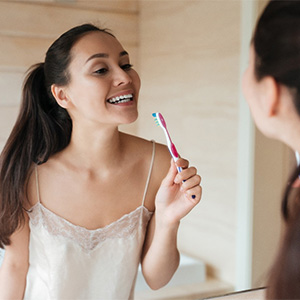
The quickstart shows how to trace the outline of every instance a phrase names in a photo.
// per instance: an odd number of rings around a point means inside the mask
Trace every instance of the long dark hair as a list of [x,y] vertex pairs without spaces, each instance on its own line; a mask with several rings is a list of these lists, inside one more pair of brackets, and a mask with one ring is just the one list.
[[68,70],[71,59],[71,50],[74,44],[84,35],[90,32],[97,31],[104,32],[113,36],[107,29],[101,29],[91,24],[84,24],[73,28],[63,34],[51,45],[46,54],[44,63],[40,63],[35,65],[30,68],[24,81],[21,106],[19,114],[15,124],[0,157],[0,248],[10,244],[10,236],[16,229],[24,223],[24,203],[28,202],[26,194],[28,178],[33,164],[41,164],[47,161],[50,156],[62,150],[69,144],[72,130],[72,121],[67,111],[58,105],[51,92],[51,85],[55,84],[61,86],[67,85],[71,79]]
[[[279,1],[271,0],[266,7],[257,24],[253,37],[253,44],[255,52],[255,73],[257,80],[261,80],[264,76],[271,76],[279,83],[289,88],[298,114],[300,115],[300,1]],[[282,214],[286,224],[285,231],[280,249],[275,262],[271,270],[268,284],[267,295],[267,299],[300,299],[300,218],[299,193],[291,196],[292,186],[300,173],[300,167],[297,167],[289,179],[285,193],[282,202]]]

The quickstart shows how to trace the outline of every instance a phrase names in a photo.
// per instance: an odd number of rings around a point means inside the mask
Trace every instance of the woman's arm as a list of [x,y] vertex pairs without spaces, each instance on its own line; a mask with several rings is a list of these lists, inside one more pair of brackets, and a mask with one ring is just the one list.
[[178,267],[179,263],[179,253],[177,247],[177,236],[178,226],[174,225],[174,227],[168,226],[161,226],[158,224],[156,224],[156,214],[152,218],[148,228],[147,237],[145,242],[142,260],[142,271],[145,279],[149,286],[153,289],[158,289],[162,287],[168,283],[172,277]]
[[5,253],[4,257],[3,262],[0,269],[0,299],[3,300],[19,299],[23,299],[26,283],[26,277],[28,269],[29,261],[29,232],[28,217],[25,212],[25,222],[24,226],[16,231],[11,237],[11,245],[5,247]]
[[[153,289],[159,289],[169,282],[177,268],[179,263],[179,253],[177,247],[177,236],[180,220],[191,211],[200,200],[201,196],[200,177],[197,173],[196,169],[192,167],[188,168],[188,161],[180,158],[175,164],[172,160],[168,174],[162,182],[155,199],[155,212],[153,217],[150,222],[148,229],[142,256],[142,268],[145,279],[149,286]],[[184,170],[180,173],[177,172],[176,166],[180,166]]]

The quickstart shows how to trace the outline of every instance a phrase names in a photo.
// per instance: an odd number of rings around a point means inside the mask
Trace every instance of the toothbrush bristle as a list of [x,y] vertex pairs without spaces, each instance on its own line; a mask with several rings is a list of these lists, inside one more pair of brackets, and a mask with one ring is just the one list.
[[154,118],[154,120],[157,126],[160,126],[160,123],[158,119],[158,113],[152,113],[152,115]]

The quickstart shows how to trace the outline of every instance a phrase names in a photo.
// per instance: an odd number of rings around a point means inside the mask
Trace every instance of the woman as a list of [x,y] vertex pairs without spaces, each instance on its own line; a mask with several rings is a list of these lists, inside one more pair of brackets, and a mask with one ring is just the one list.
[[[256,125],[266,136],[280,140],[292,148],[295,152],[300,152],[300,1],[270,1],[258,21],[251,44],[249,65],[244,75],[243,82],[243,90]],[[267,292],[267,299],[300,299],[300,265],[299,261],[300,245],[300,217],[299,196],[290,199],[288,205],[288,196],[293,186],[298,186],[297,180],[300,173],[300,167],[297,168],[289,181],[282,205],[282,211],[286,226],[284,239],[276,261],[271,272]]]
[[[30,71],[24,83],[21,111],[14,128],[1,155],[1,165],[0,182],[1,186],[0,245],[5,247],[5,256],[0,272],[0,299],[128,299],[133,297],[136,273],[140,260],[145,278],[151,288],[157,289],[165,285],[171,278],[179,263],[179,256],[176,244],[176,238],[180,220],[201,200],[200,178],[194,167],[188,167],[188,161],[181,159],[170,164],[170,156],[165,146],[119,132],[118,125],[134,122],[138,116],[137,105],[140,86],[140,78],[130,63],[129,56],[115,37],[107,31],[85,23],[68,31],[54,42],[46,53],[45,62],[34,66]],[[183,172],[177,173],[177,167],[183,167]]]

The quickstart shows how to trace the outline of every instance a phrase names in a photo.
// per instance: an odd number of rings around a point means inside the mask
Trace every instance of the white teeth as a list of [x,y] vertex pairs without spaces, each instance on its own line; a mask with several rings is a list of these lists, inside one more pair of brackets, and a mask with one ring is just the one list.
[[132,100],[133,96],[132,94],[126,94],[128,95],[123,95],[112,98],[107,101],[110,103],[123,103],[128,102]]

